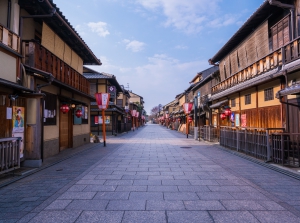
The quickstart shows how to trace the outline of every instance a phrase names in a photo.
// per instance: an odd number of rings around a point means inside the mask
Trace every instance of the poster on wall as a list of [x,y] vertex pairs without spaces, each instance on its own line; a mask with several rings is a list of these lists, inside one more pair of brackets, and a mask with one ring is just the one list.
[[24,130],[24,117],[25,111],[24,107],[13,106],[13,116],[12,120],[13,124],[13,133],[22,132],[23,134]]
[[246,127],[247,125],[246,118],[246,114],[242,114],[241,117],[241,127]]
[[16,132],[12,134],[12,137],[19,137],[21,138],[20,143],[20,158],[23,158],[24,156],[24,133],[22,132]]
[[[103,123],[103,121],[102,116],[95,116],[95,124],[104,124]],[[105,119],[105,124],[110,124],[110,116],[106,116]],[[96,119],[97,119],[97,123],[96,123]]]
[[99,117],[98,116],[94,116],[94,123],[97,124],[99,123]]
[[235,114],[235,126],[240,126],[239,115],[240,114]]
[[215,116],[213,116],[213,125],[216,126],[217,126],[217,117]]

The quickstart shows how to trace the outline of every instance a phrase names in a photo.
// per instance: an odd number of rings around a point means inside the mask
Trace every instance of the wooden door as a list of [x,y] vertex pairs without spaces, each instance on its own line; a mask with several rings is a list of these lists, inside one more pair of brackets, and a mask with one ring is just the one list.
[[[290,104],[288,109],[289,111],[289,132],[292,133],[300,133],[300,107],[292,106]],[[288,101],[289,103],[294,104],[300,106],[300,99],[293,99]]]
[[72,133],[72,128],[70,127],[71,121],[71,111],[70,111],[66,113],[65,114],[60,111],[59,131],[59,145],[60,151],[61,151],[67,148],[71,148],[72,147],[70,137],[71,139]]

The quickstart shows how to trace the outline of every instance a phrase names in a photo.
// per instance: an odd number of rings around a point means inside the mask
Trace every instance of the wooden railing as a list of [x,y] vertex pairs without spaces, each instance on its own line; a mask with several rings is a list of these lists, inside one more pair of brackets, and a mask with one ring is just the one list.
[[48,50],[38,43],[29,41],[23,41],[23,44],[25,61],[24,63],[29,66],[52,74],[55,79],[76,89],[86,94],[90,94],[90,84],[88,80],[82,75],[70,66]]
[[272,153],[271,144],[272,140],[270,137],[271,134],[277,132],[281,132],[284,130],[281,128],[271,128],[267,129],[261,128],[240,128],[224,127],[220,127],[220,145],[224,146],[224,147],[238,151],[254,157],[260,159],[267,161],[272,161]]
[[13,50],[18,53],[20,52],[20,37],[18,35],[4,27],[4,26],[0,24],[0,42],[7,46]]
[[200,139],[204,140],[205,141],[214,142],[218,142],[219,140],[219,129],[217,127],[213,126],[210,126],[206,125],[204,126],[200,126],[199,129],[199,133]]
[[300,133],[274,133],[271,138],[272,140],[272,151],[273,161],[274,163],[278,163],[283,165],[287,165],[296,167],[300,167]]
[[0,139],[0,174],[2,174],[6,172],[11,171],[15,169],[20,168],[20,143],[21,138],[14,137],[12,138],[6,138]]
[[300,58],[300,37],[280,48],[274,51],[268,55],[236,73],[231,76],[223,81],[212,87],[212,94],[217,94],[238,84],[246,81],[252,78],[262,74],[277,67],[288,63],[299,58]]

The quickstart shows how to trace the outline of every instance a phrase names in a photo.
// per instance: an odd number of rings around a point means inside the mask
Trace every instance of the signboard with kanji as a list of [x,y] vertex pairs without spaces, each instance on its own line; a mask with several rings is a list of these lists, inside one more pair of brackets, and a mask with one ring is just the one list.
[[115,98],[116,96],[116,87],[114,86],[108,86],[107,89],[108,94],[109,93],[111,98]]

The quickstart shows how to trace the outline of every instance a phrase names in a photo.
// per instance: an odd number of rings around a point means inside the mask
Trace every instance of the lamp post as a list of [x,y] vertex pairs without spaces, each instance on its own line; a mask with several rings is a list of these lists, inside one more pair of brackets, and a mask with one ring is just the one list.
[[136,119],[135,121],[136,112],[138,111],[134,110],[131,110],[132,119],[132,123],[133,127],[132,125],[133,132],[135,129],[135,123]]
[[107,109],[109,101],[110,95],[109,93],[95,93],[95,96],[98,107],[102,112],[102,126],[103,136],[104,148],[106,145],[106,134],[105,117],[105,110]]
[[193,103],[189,102],[190,103],[184,103],[183,105],[183,109],[186,116],[186,135],[188,139],[188,134],[189,130],[188,132],[189,123],[188,116],[190,113],[192,109]]

